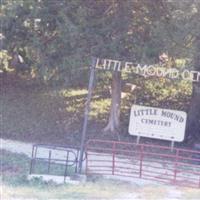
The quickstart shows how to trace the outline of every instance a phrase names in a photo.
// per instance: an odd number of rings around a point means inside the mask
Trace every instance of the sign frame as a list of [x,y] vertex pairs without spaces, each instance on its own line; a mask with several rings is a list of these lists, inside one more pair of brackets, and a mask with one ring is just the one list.
[[159,108],[137,105],[133,105],[131,108],[130,118],[129,125],[129,134],[134,136],[141,137],[146,137],[156,139],[166,140],[171,141],[182,142],[184,139],[186,126],[187,116],[186,112],[182,111]]

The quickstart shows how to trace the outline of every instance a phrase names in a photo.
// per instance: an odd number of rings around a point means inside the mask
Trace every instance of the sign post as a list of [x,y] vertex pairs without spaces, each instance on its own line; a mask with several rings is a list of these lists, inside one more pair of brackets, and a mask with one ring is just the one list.
[[136,143],[138,145],[140,141],[140,136],[137,136]]
[[92,96],[93,84],[94,83],[95,71],[96,59],[94,58],[92,58],[92,65],[90,69],[90,76],[88,88],[88,93],[86,103],[85,105],[84,120],[81,139],[80,153],[78,169],[78,172],[81,173],[82,169],[83,158],[84,152],[84,148],[86,135],[88,123],[88,119],[90,110],[90,104]]
[[171,153],[173,151],[175,142],[173,141],[171,141]]

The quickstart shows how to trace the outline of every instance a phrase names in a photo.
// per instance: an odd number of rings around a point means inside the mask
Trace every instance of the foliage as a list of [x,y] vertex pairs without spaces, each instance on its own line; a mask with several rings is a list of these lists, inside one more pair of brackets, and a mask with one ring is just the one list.
[[198,32],[199,25],[196,26],[198,12],[197,11],[199,4],[197,0],[192,3],[185,1],[179,4],[179,1],[154,1],[149,2],[144,0],[140,1],[136,0],[132,1],[126,0],[122,1],[116,0],[109,1],[105,0],[97,1],[85,0],[69,1],[63,0],[55,1],[39,0],[41,1],[27,0],[2,1],[2,16],[3,46],[10,54],[17,53],[23,57],[27,65],[32,68],[36,67],[39,74],[47,81],[59,79],[65,80],[67,83],[76,82],[77,79],[84,80],[87,74],[77,69],[89,65],[91,56],[134,60],[138,62],[148,63],[156,60],[160,52],[167,51],[173,56],[191,57],[191,53],[193,53],[194,34]]
[[[101,0],[97,1],[89,0],[61,0],[57,1],[41,0],[7,0],[2,2],[0,17],[2,28],[0,33],[1,61],[1,66],[0,70],[9,69],[5,66],[14,67],[18,72],[28,71],[37,81],[39,80],[49,85],[55,82],[69,86],[74,86],[82,88],[88,80],[88,71],[92,56],[122,60],[129,60],[136,63],[147,64],[151,64],[159,62],[159,54],[163,52],[167,54],[170,60],[164,67],[170,67],[174,66],[181,70],[182,64],[186,68],[199,70],[199,57],[200,4],[199,0],[191,0],[185,1],[173,0],[153,0],[149,1],[145,0],[109,0]],[[192,92],[192,85],[183,81],[173,81],[162,79],[147,79],[144,84],[144,79],[135,75],[131,75],[127,80],[143,89],[138,91],[137,98],[139,103],[142,102],[146,104],[167,107],[169,106],[188,111],[189,98]],[[104,89],[105,82],[110,84],[111,80],[104,80],[106,73],[100,73],[97,78],[100,82],[99,88]],[[75,111],[71,104],[77,104],[77,108],[82,108],[81,100],[68,103],[68,111]],[[101,111],[105,113],[107,110],[106,105]],[[102,107],[103,102],[98,102],[98,107]]]
[[[191,56],[188,49],[193,47],[194,35],[198,30],[199,25],[196,26],[197,10],[199,5],[197,1],[189,2],[170,1],[154,0],[150,2],[144,0],[127,1],[129,0],[121,1],[116,0],[110,1],[103,0],[99,1],[84,0],[70,1],[63,0],[55,1],[40,0],[42,1],[24,0],[18,1],[3,1],[2,6],[2,11],[3,31],[5,48],[11,53],[16,52],[23,56],[29,66],[33,66],[37,67],[39,72],[44,76],[46,80],[50,80],[52,76],[61,75],[70,78],[73,69],[81,68],[90,62],[89,57],[94,56],[136,60],[138,62],[149,62],[158,58],[159,53],[163,51],[168,51],[173,56],[179,56],[186,57]],[[76,76],[79,76],[77,71]]]
[[13,69],[8,67],[11,67],[9,65],[9,61],[11,58],[8,54],[8,52],[4,50],[0,51],[0,73],[7,71],[9,72],[14,70]]

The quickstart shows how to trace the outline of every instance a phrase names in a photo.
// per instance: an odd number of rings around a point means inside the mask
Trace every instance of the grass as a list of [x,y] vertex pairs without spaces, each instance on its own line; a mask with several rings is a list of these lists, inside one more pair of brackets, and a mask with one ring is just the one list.
[[[26,155],[13,153],[3,150],[1,150],[0,161],[1,159],[1,171],[3,174],[2,180],[7,183],[9,183],[13,185],[23,184],[28,182],[27,177],[29,173],[31,160]],[[59,176],[64,176],[65,172],[65,165],[63,164],[55,163],[51,163],[50,166],[50,170],[48,174],[48,162],[46,161],[37,160],[34,165],[34,169],[32,173],[39,174],[47,174]],[[68,166],[67,171],[67,175],[73,175],[75,172],[75,167],[71,166]]]
[[[106,182],[103,182],[99,183],[91,183],[83,184],[76,186],[71,185],[55,186],[47,186],[39,188],[40,187],[32,186],[24,186],[16,187],[5,185],[3,185],[3,199],[16,198],[22,198],[27,199],[36,198],[37,200],[56,199],[63,199],[61,200],[68,199],[66,200],[75,199],[110,199],[117,198],[119,194],[120,193],[115,191],[117,190],[111,185],[111,183]],[[103,187],[101,186],[104,185]]]
[[66,90],[68,89],[63,89],[59,91],[59,94],[62,96],[67,98],[68,97],[79,96],[83,95],[87,95],[87,90],[85,89],[75,89],[77,90],[70,89]]
[[[52,182],[43,182],[40,178],[36,178],[29,181],[27,178],[29,171],[30,163],[30,159],[26,155],[13,153],[3,150],[1,153],[1,179],[2,199],[6,200],[7,199],[16,198],[21,198],[28,199],[35,198],[39,200],[55,198],[58,199],[80,199],[85,198],[89,199],[98,198],[111,198],[116,195],[115,188],[112,181],[108,181],[92,182],[84,183],[77,186],[67,184],[63,185],[57,185]],[[42,170],[44,166],[40,166],[40,170]]]
[[[48,162],[44,161],[37,161],[36,163],[35,161],[35,165],[33,173],[38,174],[47,174],[59,176],[63,176],[65,173],[65,166],[64,164],[52,163],[50,165],[50,170],[48,174]],[[67,171],[69,175],[70,173],[71,175],[75,173],[75,168],[70,166],[69,166]]]
[[[105,181],[100,181],[93,183],[82,184],[77,186],[70,185],[37,187],[38,186],[15,186],[15,187],[7,185],[3,185],[2,188],[3,192],[2,199],[7,200],[13,198],[13,200],[17,199],[30,200],[42,200],[51,199],[64,200],[77,199],[81,200],[85,199],[90,200],[95,200],[99,199],[110,200],[114,199],[125,200],[125,199],[130,200],[139,199],[143,200],[150,199],[148,200],[173,199],[177,199],[198,200],[200,193],[198,190],[192,189],[184,189],[182,190],[179,188],[174,189],[167,187],[150,186],[150,185],[142,187],[138,187],[134,185],[129,185],[126,183],[122,183],[111,181],[107,181],[103,180]],[[178,189],[178,194],[176,198],[176,193]]]
[[19,185],[23,184],[27,182],[27,176],[29,171],[30,163],[30,159],[25,155],[21,154],[17,154],[11,153],[7,151],[3,150],[2,149],[0,155],[1,167],[1,171],[2,181],[9,184],[15,185]]

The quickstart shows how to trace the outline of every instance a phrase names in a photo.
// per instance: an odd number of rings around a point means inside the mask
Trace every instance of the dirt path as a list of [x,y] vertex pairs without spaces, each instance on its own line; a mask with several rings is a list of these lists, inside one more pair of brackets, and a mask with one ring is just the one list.
[[[24,154],[31,158],[32,155],[32,148],[34,144],[32,143],[26,143],[12,140],[4,139],[0,138],[0,149],[4,149],[14,153]],[[52,153],[52,158],[62,159],[66,159],[66,151],[64,151],[54,150]],[[45,148],[38,148],[37,153],[37,157],[46,158],[48,158],[49,154],[49,149]],[[69,159],[74,160],[76,159],[75,154],[69,154]],[[68,149],[73,151],[76,152],[76,149],[68,148]],[[85,166],[85,163],[84,164]]]
[[31,157],[31,153],[33,144],[31,143],[27,143],[16,141],[5,139],[0,138],[0,149],[4,149],[10,151],[14,153],[21,153],[27,155],[29,157]]

